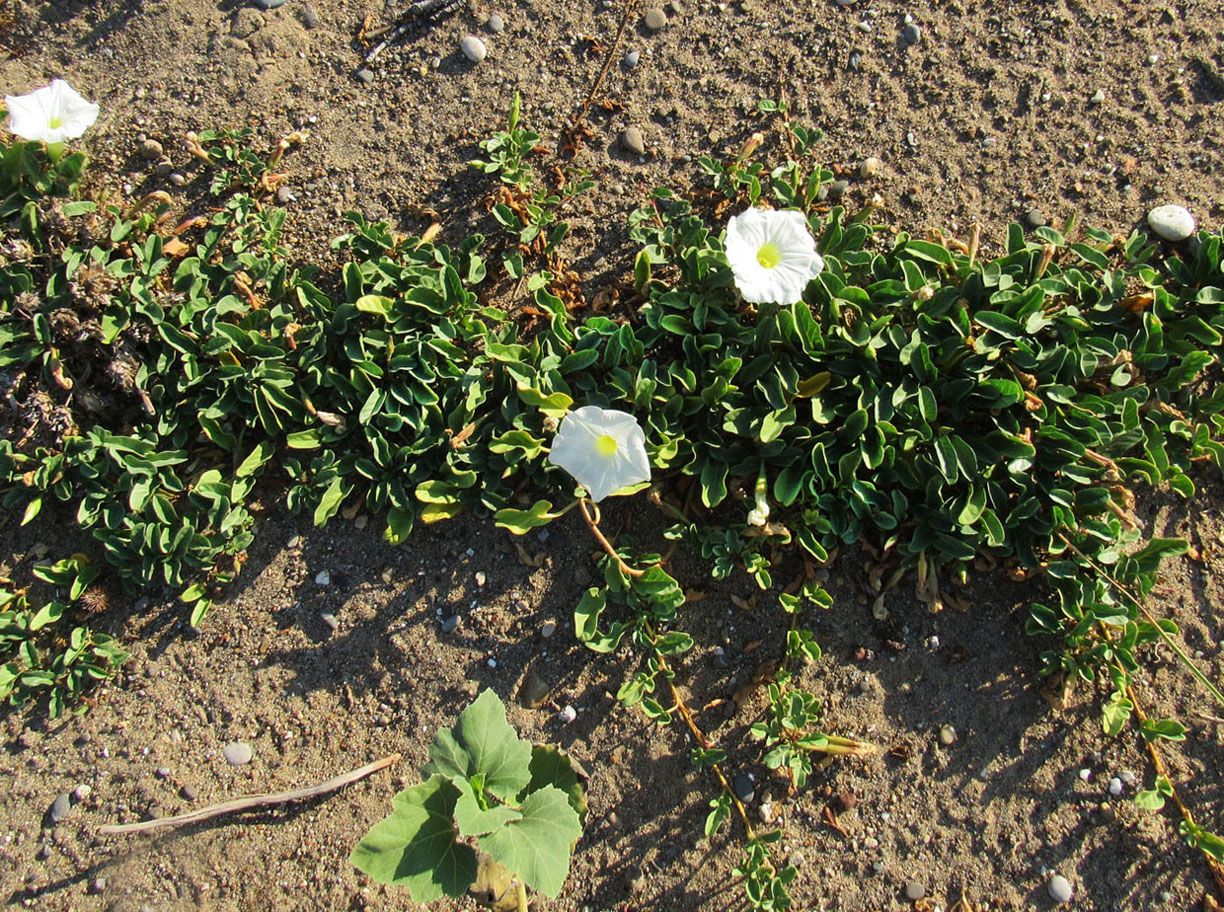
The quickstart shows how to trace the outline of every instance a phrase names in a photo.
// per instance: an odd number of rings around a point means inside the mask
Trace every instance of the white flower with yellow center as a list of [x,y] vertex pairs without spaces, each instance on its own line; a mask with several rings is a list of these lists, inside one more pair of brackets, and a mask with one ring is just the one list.
[[50,85],[21,96],[6,96],[5,101],[10,117],[10,131],[28,141],[41,141],[50,145],[79,137],[96,121],[100,108],[84,99],[63,80],[55,79]]
[[650,479],[650,467],[645,445],[645,434],[633,416],[623,411],[586,406],[566,414],[552,443],[549,461],[571,474],[589,493],[591,499],[596,503],[621,488]]
[[823,260],[815,250],[815,242],[802,213],[794,210],[779,211],[753,208],[729,219],[725,243],[726,256],[733,272],[736,286],[745,301],[752,303],[792,304],[800,300],[808,282],[824,268]]

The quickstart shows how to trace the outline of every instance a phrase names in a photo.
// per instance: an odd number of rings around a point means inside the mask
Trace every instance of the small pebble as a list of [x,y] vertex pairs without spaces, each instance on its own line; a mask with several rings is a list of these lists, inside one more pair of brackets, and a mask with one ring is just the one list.
[[519,702],[528,708],[534,709],[540,707],[548,697],[551,689],[550,685],[539,673],[532,669],[524,679],[518,693]]
[[907,899],[911,901],[917,901],[924,898],[926,892],[925,885],[917,881],[908,881],[905,885],[904,891]]
[[372,70],[363,67],[363,68],[357,70],[355,75],[357,79],[366,84],[372,83],[374,79],[374,74]]
[[1123,793],[1124,787],[1120,778],[1114,777],[1109,781],[1108,789],[1111,796],[1118,797]]
[[475,581],[478,587],[484,587],[487,582],[487,575],[482,571],[477,571],[475,574]]
[[78,803],[87,800],[92,792],[91,786],[86,783],[83,783],[74,789],[71,796],[74,801]]
[[172,186],[181,187],[187,182],[185,175],[179,172],[172,172],[169,176],[169,181]]
[[940,743],[946,746],[952,745],[957,739],[957,733],[954,727],[950,724],[945,724],[940,727],[938,735]]
[[835,200],[840,199],[847,191],[849,187],[849,182],[845,180],[835,180],[829,186],[829,198]]
[[1106,96],[1103,89],[1098,89],[1090,99],[1090,103],[1094,105],[1101,105],[1105,100]]
[[315,577],[315,583],[320,586],[328,586],[331,582],[330,572],[327,570],[320,570]]
[[908,45],[913,45],[917,44],[921,41],[922,33],[921,29],[917,24],[911,23],[905,26],[902,32],[902,40]]
[[1123,770],[1119,775],[1119,777],[1124,784],[1132,787],[1136,784],[1138,780],[1134,772],[1127,770]]
[[776,815],[775,807],[772,802],[766,801],[759,806],[758,813],[762,822],[768,825],[774,822]]
[[155,774],[159,779],[165,779],[169,777],[171,773],[170,768],[162,766],[156,769]]
[[162,158],[164,151],[162,144],[153,139],[146,139],[141,143],[139,151],[142,158],[149,161],[156,161]]
[[497,13],[492,13],[486,21],[486,26],[491,33],[501,33],[505,27],[505,22],[502,16]]
[[453,615],[441,621],[441,629],[443,633],[449,634],[456,630],[460,623],[460,619],[458,615]]
[[666,13],[662,9],[654,8],[646,12],[644,18],[644,23],[647,29],[652,32],[656,32],[664,28],[668,21]]
[[90,892],[94,894],[101,894],[106,890],[107,884],[107,879],[104,877],[99,876],[99,877],[94,878],[90,885]]
[[551,638],[555,633],[558,625],[552,621],[546,621],[541,628],[541,634],[542,638],[547,639]]
[[232,742],[225,745],[223,752],[226,761],[233,766],[240,766],[249,763],[253,757],[253,751],[250,745],[244,742]]
[[1194,232],[1196,227],[1194,218],[1185,207],[1174,205],[1163,205],[1150,210],[1147,219],[1149,227],[1161,238],[1170,242],[1180,242],[1190,237]]
[[487,55],[487,50],[485,45],[481,39],[475,36],[468,35],[461,39],[459,43],[459,49],[468,60],[474,63],[479,63],[485,59]]
[[254,0],[256,6],[264,10],[270,10],[275,9],[285,4],[288,0]]
[[192,785],[189,784],[181,786],[180,793],[185,800],[193,801],[197,798],[199,793],[197,788]]
[[303,9],[303,22],[306,28],[311,30],[319,28],[322,24],[322,20],[318,12],[312,4],[306,3]]
[[51,820],[56,823],[62,822],[68,817],[72,809],[71,800],[71,796],[67,793],[62,793],[53,801],[49,812]]
[[626,69],[633,69],[638,65],[640,58],[640,52],[636,50],[631,50],[624,56],[623,64]]
[[557,719],[561,724],[566,725],[571,724],[576,718],[577,712],[572,705],[567,705],[557,713]]
[[320,618],[329,629],[333,632],[337,631],[339,626],[338,619],[334,613],[325,611],[320,613]]
[[497,660],[491,656],[487,661],[487,666],[491,669],[496,669],[497,665]]
[[1086,783],[1090,781],[1092,774],[1090,769],[1086,768],[1083,768],[1078,771],[1078,776],[1082,781]]
[[635,126],[630,126],[623,131],[621,138],[621,144],[627,151],[640,156],[645,155],[646,150],[643,136],[639,128]]
[[1071,886],[1067,879],[1061,875],[1056,874],[1049,879],[1047,887],[1049,894],[1054,901],[1061,904],[1065,904],[1071,901],[1073,895],[1073,891]]
[[755,778],[750,774],[741,772],[736,774],[732,779],[732,788],[735,793],[737,798],[742,802],[749,803],[753,800],[755,792]]
[[873,862],[872,869],[877,874],[883,873],[885,869],[885,865],[883,861],[878,860]]
[[1047,225],[1048,221],[1044,213],[1039,209],[1034,208],[1028,211],[1025,215],[1025,223],[1030,228],[1035,228]]
[[882,161],[878,158],[873,156],[863,160],[858,169],[858,176],[863,179],[869,178],[879,172],[883,165]]
[[[276,193],[277,201],[282,205],[288,205],[296,200],[296,196],[288,186],[281,186]],[[365,514],[358,516],[355,524],[358,529],[364,528],[366,519]]]

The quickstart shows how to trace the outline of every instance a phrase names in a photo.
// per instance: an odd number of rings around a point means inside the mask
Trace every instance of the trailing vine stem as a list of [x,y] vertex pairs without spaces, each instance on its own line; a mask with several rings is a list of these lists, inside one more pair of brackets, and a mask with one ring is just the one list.
[[[704,749],[711,749],[712,743],[697,724],[692,712],[674,682],[674,674],[671,670],[663,653],[655,648],[655,655],[660,671],[667,682],[673,704],[681,716],[697,744]],[[724,791],[729,797],[743,822],[749,842],[756,838],[756,833],[739,798],[736,794],[719,763],[715,762],[709,765],[719,780]],[[653,629],[649,622],[644,620],[642,625],[653,647],[657,639]]]

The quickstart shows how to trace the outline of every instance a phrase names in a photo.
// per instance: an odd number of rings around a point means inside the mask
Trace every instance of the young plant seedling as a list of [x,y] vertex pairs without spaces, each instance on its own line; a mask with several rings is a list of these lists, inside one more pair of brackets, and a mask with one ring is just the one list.
[[429,748],[430,760],[421,770],[426,780],[395,795],[392,813],[368,832],[349,857],[356,867],[380,882],[406,887],[414,901],[424,903],[470,891],[484,904],[497,910],[527,912],[527,887],[556,898],[568,873],[572,848],[581,834],[587,811],[582,781],[568,755],[553,746],[535,745],[518,737],[507,720],[504,705],[493,691],[487,689],[461,713],[454,727],[440,729]]

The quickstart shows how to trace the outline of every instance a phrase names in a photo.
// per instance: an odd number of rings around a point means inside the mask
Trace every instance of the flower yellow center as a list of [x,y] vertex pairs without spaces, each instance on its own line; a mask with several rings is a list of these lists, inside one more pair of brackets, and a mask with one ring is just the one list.
[[56,116],[52,116],[49,120],[49,127],[53,129],[57,129],[63,126],[63,118]]
[[611,435],[603,434],[597,438],[595,445],[597,453],[601,456],[605,457],[609,457],[613,455],[617,452],[618,446],[617,442]]
[[778,246],[772,242],[767,242],[758,249],[757,256],[758,263],[764,268],[771,269],[777,267],[782,258],[782,253]]

